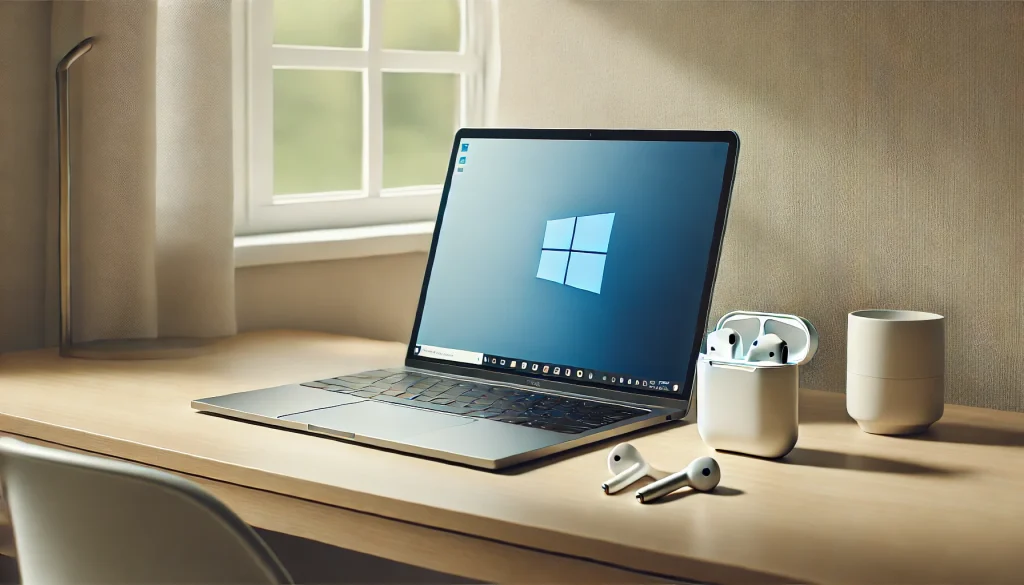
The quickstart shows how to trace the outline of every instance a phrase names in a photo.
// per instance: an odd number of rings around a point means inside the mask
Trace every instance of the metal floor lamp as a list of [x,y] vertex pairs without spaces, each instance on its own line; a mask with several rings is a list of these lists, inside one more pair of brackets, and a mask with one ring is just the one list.
[[71,176],[69,98],[68,80],[70,66],[94,47],[95,37],[90,37],[83,40],[64,56],[57,65],[56,73],[58,146],[59,224],[60,355],[64,357],[121,360],[156,359],[186,357],[202,353],[218,340],[199,338],[152,338],[101,340],[74,344],[72,326],[72,301],[70,233],[70,180]]

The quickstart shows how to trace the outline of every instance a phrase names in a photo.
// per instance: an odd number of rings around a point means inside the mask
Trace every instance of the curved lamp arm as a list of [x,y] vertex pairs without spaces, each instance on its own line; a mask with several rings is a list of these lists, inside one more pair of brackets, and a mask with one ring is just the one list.
[[94,37],[89,37],[79,43],[60,60],[56,68],[57,142],[58,146],[59,222],[59,277],[60,299],[60,355],[66,355],[72,343],[71,302],[70,229],[70,182],[71,174],[70,141],[69,98],[68,81],[69,69],[73,63],[90,50],[94,44]]
[[95,38],[93,37],[88,37],[80,42],[65,55],[60,61],[57,66],[57,72],[66,72],[75,61],[89,51],[93,46]]

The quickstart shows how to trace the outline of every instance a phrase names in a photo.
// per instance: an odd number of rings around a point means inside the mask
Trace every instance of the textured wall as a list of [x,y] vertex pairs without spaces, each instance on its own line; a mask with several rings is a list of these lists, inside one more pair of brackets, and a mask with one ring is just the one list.
[[516,126],[723,128],[738,130],[742,140],[739,169],[713,313],[715,319],[730,309],[756,309],[803,314],[819,327],[821,352],[803,372],[804,386],[841,391],[845,378],[845,323],[847,311],[873,307],[913,308],[947,315],[947,401],[1024,412],[1024,100],[1024,3],[976,2],[705,2],[554,0],[517,0],[501,3],[502,72],[499,123]]
[[48,131],[52,113],[50,51],[50,5],[42,2],[12,2],[0,0],[0,350],[34,349],[42,344],[46,278],[47,196],[57,197],[48,191]]

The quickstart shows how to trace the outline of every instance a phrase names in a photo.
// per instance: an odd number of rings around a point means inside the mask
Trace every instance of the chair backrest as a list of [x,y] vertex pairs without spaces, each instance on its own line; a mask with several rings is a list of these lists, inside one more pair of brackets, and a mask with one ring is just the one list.
[[22,582],[26,585],[50,583],[248,583],[291,583],[290,577],[271,550],[256,533],[221,502],[191,482],[168,473],[133,464],[38,446],[9,438],[0,438],[0,477],[13,528]]

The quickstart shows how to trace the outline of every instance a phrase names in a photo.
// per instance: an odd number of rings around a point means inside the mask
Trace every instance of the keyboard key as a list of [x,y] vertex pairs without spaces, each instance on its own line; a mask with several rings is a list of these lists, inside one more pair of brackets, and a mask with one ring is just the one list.
[[561,424],[549,424],[541,427],[546,430],[569,434],[578,434],[591,429],[585,427],[573,426]]
[[519,417],[502,415],[494,418],[491,420],[496,420],[502,422],[513,424],[520,424],[532,421],[530,418],[524,417]]
[[392,384],[390,388],[393,390],[396,389],[400,389],[405,390],[412,386],[416,383],[415,379],[408,379]]
[[385,402],[390,402],[409,407],[413,407],[442,412],[463,415],[467,415],[480,409],[471,408],[467,408],[438,404],[431,402],[425,402],[411,401],[395,397],[381,396],[374,400]]
[[448,398],[436,398],[430,401],[434,404],[444,405],[448,405],[452,404],[455,400]]

